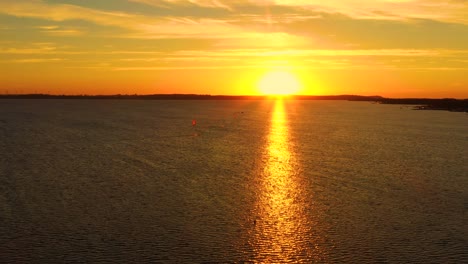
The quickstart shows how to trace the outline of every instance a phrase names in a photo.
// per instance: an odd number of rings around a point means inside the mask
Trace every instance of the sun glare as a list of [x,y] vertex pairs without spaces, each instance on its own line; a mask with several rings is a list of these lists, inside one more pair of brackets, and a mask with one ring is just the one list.
[[277,71],[273,72],[270,72],[264,75],[260,80],[258,84],[258,87],[261,93],[267,95],[291,95],[296,93],[300,91],[301,86],[299,81],[294,75],[289,72],[281,71]]

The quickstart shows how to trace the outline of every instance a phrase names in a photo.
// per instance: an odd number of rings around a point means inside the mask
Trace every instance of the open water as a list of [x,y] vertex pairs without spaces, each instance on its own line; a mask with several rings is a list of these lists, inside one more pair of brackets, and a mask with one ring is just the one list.
[[338,101],[171,101],[91,100],[0,100],[0,262],[82,263],[86,262],[113,263],[147,262],[166,263],[468,263],[468,114],[439,111],[414,111],[404,106]]

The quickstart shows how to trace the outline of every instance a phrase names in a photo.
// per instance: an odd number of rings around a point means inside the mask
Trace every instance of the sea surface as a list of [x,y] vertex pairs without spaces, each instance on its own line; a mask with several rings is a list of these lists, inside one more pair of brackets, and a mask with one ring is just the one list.
[[442,111],[415,111],[406,106],[373,104],[368,102],[267,100],[232,101],[56,100],[0,100],[0,263],[349,263],[468,263],[468,114]]

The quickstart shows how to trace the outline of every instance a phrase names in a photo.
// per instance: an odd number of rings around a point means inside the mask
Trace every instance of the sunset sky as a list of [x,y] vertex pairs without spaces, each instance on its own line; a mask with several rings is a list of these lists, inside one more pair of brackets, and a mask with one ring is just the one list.
[[380,95],[390,97],[445,97],[468,98],[468,0],[278,0],[274,1],[244,0],[227,1],[223,0],[0,0],[0,93],[103,94],[145,94],[168,93],[225,94],[260,94],[259,83],[271,72],[286,72],[294,76],[300,84],[298,93],[315,95],[340,94]]

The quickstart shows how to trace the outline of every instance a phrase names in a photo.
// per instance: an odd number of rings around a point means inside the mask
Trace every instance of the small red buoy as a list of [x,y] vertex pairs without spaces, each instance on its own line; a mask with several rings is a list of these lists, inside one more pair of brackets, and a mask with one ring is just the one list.
[[193,119],[192,122],[192,126],[195,126],[196,124],[196,119]]

